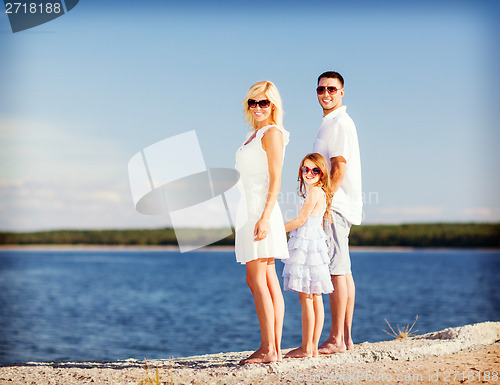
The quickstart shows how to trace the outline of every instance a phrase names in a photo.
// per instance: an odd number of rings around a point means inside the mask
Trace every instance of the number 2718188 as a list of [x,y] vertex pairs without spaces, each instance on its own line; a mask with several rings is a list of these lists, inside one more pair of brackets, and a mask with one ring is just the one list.
[[460,380],[462,382],[466,380],[473,381],[477,380],[478,381],[488,382],[489,381],[495,382],[499,380],[499,375],[498,371],[486,371],[482,372],[478,371],[445,371],[443,379],[444,382],[456,381]]
[[6,14],[16,14],[20,13],[29,14],[39,14],[44,13],[46,14],[55,13],[57,14],[63,12],[62,8],[60,3],[50,3],[24,2],[16,2],[12,3],[8,2],[10,3],[5,3],[6,9]]

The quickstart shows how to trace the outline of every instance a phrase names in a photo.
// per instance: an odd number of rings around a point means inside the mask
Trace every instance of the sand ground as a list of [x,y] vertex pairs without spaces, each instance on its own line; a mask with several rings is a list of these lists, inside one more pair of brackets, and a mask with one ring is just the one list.
[[125,385],[132,384],[452,384],[500,384],[500,322],[488,322],[449,329],[420,336],[383,342],[358,344],[352,351],[317,358],[287,359],[279,363],[239,366],[238,362],[252,352],[239,352],[149,361],[128,360],[112,362],[61,362],[27,363],[0,367],[0,384],[56,385],[103,384]]

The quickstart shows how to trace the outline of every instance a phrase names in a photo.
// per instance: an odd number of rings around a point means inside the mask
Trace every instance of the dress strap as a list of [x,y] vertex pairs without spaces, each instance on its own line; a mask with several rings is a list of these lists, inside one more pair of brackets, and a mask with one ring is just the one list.
[[287,131],[283,128],[275,124],[270,125],[266,126],[265,126],[260,129],[259,130],[258,135],[261,140],[262,138],[269,128],[274,127],[278,129],[283,135],[284,144],[285,146],[288,144],[289,140],[289,132]]

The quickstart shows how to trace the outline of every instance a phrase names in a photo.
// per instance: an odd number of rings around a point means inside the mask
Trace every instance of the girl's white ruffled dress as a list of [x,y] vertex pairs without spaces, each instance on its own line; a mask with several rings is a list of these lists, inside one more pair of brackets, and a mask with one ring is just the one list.
[[294,230],[290,231],[290,237],[288,243],[288,247],[290,258],[284,260],[285,265],[283,271],[284,285],[284,289],[287,290],[311,294],[315,294],[332,293],[333,287],[329,271],[329,265],[330,261],[327,243],[327,236],[324,231],[322,226],[323,220],[323,215],[310,215],[306,222],[301,226]]

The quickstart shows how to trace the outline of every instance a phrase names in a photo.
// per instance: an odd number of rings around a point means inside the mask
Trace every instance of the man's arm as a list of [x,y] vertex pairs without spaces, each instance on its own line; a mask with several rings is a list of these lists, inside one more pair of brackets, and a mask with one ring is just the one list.
[[331,163],[331,174],[330,176],[331,180],[332,192],[335,194],[339,189],[344,178],[346,165],[346,159],[342,156],[338,156],[330,159]]

